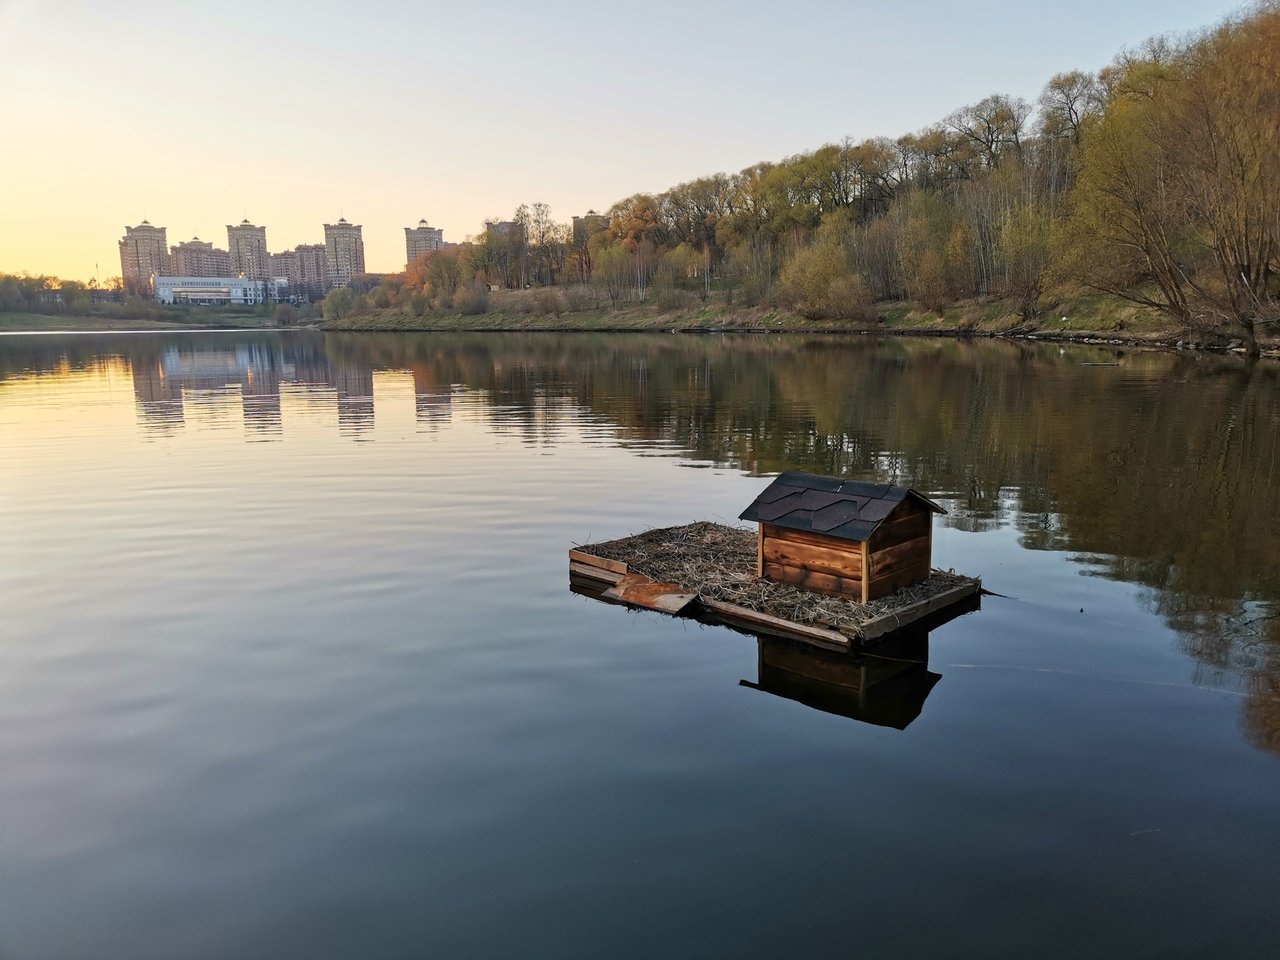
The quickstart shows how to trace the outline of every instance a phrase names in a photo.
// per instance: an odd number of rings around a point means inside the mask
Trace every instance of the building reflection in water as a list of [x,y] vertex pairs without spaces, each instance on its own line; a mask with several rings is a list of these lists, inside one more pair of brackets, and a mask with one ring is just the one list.
[[[151,435],[168,435],[182,429],[197,416],[204,423],[218,423],[230,397],[238,398],[246,440],[282,440],[281,390],[305,403],[336,409],[339,435],[357,441],[372,439],[375,415],[374,366],[331,358],[309,341],[262,340],[224,348],[214,344],[167,344],[160,350],[135,352],[130,356],[138,422]],[[452,413],[452,385],[438,382],[427,367],[419,366],[406,372],[412,376],[416,420],[420,431],[434,429],[450,421]]]
[[449,421],[452,413],[452,384],[439,380],[429,366],[420,363],[410,364],[409,371],[412,377],[415,400],[415,413],[420,432],[424,429],[432,430]]

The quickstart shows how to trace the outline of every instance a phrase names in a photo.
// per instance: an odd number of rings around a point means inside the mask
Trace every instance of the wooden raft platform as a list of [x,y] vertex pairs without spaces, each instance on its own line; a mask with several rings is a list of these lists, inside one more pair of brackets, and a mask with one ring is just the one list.
[[578,547],[569,551],[570,583],[601,599],[797,641],[830,650],[846,651],[869,644],[978,596],[982,581],[935,569],[927,580],[867,604],[835,598],[758,577],[755,558],[756,532],[716,524],[700,523],[653,530],[631,537]]

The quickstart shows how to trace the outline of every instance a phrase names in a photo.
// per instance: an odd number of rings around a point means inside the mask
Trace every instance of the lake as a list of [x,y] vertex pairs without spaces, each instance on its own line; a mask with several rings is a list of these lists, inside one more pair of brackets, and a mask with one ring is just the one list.
[[[211,333],[0,336],[0,958],[514,958],[868,956],[1029,957],[1274,957],[1280,945],[1280,370],[1208,356],[1008,342],[776,336]],[[745,634],[600,603],[569,591],[566,553],[571,545],[701,519],[729,522],[784,468],[912,484],[949,509],[935,524],[934,563],[984,577],[982,608],[932,629],[911,664],[923,683],[816,703],[773,681],[768,646]]]

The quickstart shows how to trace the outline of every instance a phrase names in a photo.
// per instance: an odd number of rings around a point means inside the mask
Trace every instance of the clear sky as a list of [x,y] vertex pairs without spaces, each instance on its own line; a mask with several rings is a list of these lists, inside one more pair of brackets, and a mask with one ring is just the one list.
[[911,132],[995,91],[1034,99],[1051,74],[1072,68],[1095,69],[1149,35],[1207,26],[1239,6],[1214,0],[1083,0],[1065,3],[915,0],[909,3],[751,0],[472,2],[420,0],[224,0],[215,4],[184,0],[0,0],[0,271],[46,273],[81,279],[120,273],[116,243],[126,225],[146,219],[168,228],[170,244],[196,236],[226,247],[226,225],[246,218],[265,226],[272,251],[322,240],[322,224],[343,216],[363,226],[369,270],[399,270],[404,262],[403,228],[425,217],[452,241],[477,233],[485,217],[508,217],[520,202],[546,201],[560,221],[639,191],[656,191],[703,174],[732,171],[838,140]]

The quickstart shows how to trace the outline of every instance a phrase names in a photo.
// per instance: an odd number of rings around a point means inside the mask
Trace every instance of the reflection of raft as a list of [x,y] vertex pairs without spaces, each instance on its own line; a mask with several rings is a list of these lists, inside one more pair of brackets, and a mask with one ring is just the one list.
[[848,651],[947,610],[980,593],[981,581],[934,569],[928,577],[866,604],[758,576],[757,533],[712,523],[697,523],[682,527],[666,528],[608,542],[581,546],[569,552],[571,585],[602,599],[728,625],[753,632],[791,639],[835,651]]
[[[766,692],[830,714],[897,729],[905,729],[919,715],[930,692],[941,677],[928,669],[928,628],[918,623],[876,644],[873,652],[832,653],[770,638],[758,638],[758,681],[741,680],[740,685]],[[966,600],[967,609],[976,608],[977,597]]]

